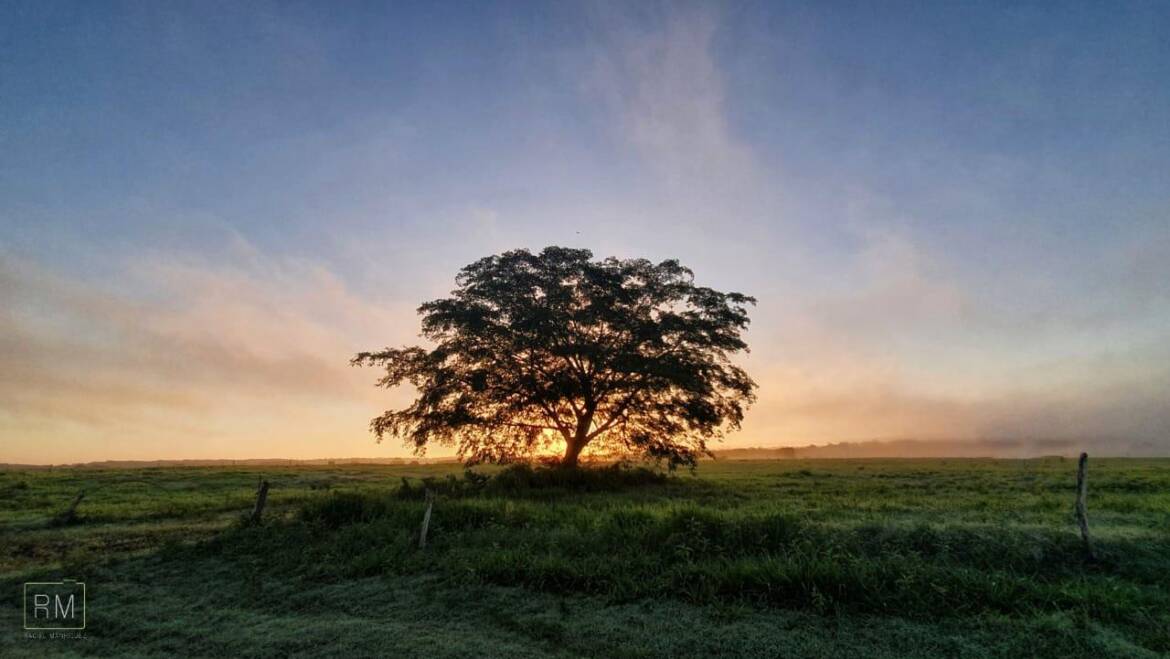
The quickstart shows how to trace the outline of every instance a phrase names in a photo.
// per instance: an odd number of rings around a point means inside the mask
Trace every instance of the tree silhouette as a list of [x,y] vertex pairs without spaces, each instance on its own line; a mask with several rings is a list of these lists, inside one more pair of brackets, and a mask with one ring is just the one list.
[[454,447],[466,463],[514,461],[564,442],[563,466],[575,466],[584,447],[667,460],[669,466],[694,465],[699,457],[710,454],[707,443],[740,426],[746,408],[754,399],[755,382],[729,357],[748,348],[741,336],[749,321],[745,307],[756,300],[738,293],[724,293],[694,285],[692,272],[672,259],[655,264],[643,259],[594,261],[589,250],[549,247],[537,254],[522,249],[484,258],[460,270],[452,296],[421,305],[422,335],[434,343],[435,348],[408,347],[356,354],[350,364],[380,366],[386,370],[378,385],[389,389],[408,382],[417,389],[417,398],[406,409],[390,410],[372,420],[371,427],[380,442],[387,433],[400,437],[420,455],[430,443]]

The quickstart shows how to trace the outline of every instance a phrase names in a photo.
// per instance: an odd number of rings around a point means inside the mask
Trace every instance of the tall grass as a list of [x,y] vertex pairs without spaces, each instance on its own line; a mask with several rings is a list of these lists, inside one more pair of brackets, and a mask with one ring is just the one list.
[[[594,595],[620,602],[667,598],[702,604],[735,603],[827,614],[868,613],[931,620],[973,615],[1032,617],[1064,612],[1128,630],[1151,648],[1170,651],[1170,542],[1166,536],[1137,538],[1111,537],[1099,541],[1100,560],[1088,561],[1072,528],[949,523],[945,519],[852,524],[767,508],[726,509],[694,501],[688,494],[710,494],[701,482],[621,469],[573,472],[511,468],[489,479],[472,476],[419,483],[407,481],[391,491],[335,493],[303,503],[295,523],[241,534],[223,542],[238,552],[276,551],[270,559],[283,570],[311,574],[320,579],[343,579],[382,574],[437,573],[454,582],[521,586],[550,593]],[[421,494],[426,486],[439,493],[426,552],[417,550],[417,531],[422,512]],[[630,497],[657,488],[663,497],[639,504]]]
[[[190,565],[216,565],[215,586],[249,599],[373,580],[438,579],[448,597],[507,585],[563,603],[582,596],[619,608],[668,603],[714,611],[785,612],[857,626],[869,616],[949,629],[978,623],[1123,640],[1141,651],[1170,653],[1170,461],[1098,461],[1092,466],[1089,509],[1100,560],[1086,560],[1072,520],[1073,464],[1054,461],[823,461],[702,465],[698,476],[624,467],[576,471],[518,467],[474,473],[452,467],[266,470],[274,489],[264,526],[231,529],[231,520],[251,507],[257,473],[208,470],[158,470],[166,491],[133,485],[120,473],[0,473],[0,524],[1,567],[11,570],[59,562],[74,578],[95,574],[98,585],[113,578],[101,560],[166,545],[148,572],[158,579]],[[79,488],[110,482],[81,506],[81,524],[57,529],[44,525]],[[417,547],[426,490],[436,495],[426,551]],[[1040,648],[1021,636],[1014,648]]]

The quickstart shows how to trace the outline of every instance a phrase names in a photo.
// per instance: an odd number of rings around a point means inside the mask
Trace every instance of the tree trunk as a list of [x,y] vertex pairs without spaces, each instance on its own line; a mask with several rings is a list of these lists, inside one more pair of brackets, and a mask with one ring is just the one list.
[[567,467],[572,468],[578,466],[578,459],[583,449],[589,441],[588,433],[592,425],[593,410],[590,407],[584,415],[578,419],[577,425],[574,436],[567,441],[566,451],[561,463],[561,467]]
[[574,438],[574,440],[568,443],[565,454],[561,462],[562,467],[572,468],[577,466],[580,453],[584,447],[585,442]]

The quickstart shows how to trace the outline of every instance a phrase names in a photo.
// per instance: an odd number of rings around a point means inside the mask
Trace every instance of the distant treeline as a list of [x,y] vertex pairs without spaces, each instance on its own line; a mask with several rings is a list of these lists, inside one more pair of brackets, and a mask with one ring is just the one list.
[[[844,442],[793,447],[762,447],[727,449],[715,451],[716,460],[767,460],[833,458],[1024,458],[1075,456],[1084,451],[1098,457],[1170,457],[1170,438],[1162,441],[1131,439],[1102,438],[1098,439],[1016,439],[938,440],[905,439]],[[373,465],[398,465],[452,463],[457,460],[453,457],[431,458],[394,458],[276,459],[112,461],[51,465],[0,464],[0,470],[31,469],[46,469],[54,467],[106,469],[168,467],[227,467]]]

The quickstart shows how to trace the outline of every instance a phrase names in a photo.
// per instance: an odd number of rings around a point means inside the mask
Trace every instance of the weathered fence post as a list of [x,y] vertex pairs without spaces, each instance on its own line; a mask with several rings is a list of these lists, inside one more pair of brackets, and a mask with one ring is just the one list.
[[260,523],[262,515],[266,502],[269,486],[269,482],[265,480],[261,480],[257,493],[257,497],[254,509],[249,520],[249,525],[254,526]]
[[80,490],[69,506],[58,518],[58,522],[64,524],[72,523],[76,518],[76,510],[85,495],[85,490]]
[[429,488],[426,492],[426,502],[427,504],[421,527],[419,542],[419,549],[426,549],[427,535],[433,507],[434,497],[433,493]]
[[1078,464],[1077,475],[1077,494],[1075,508],[1076,517],[1087,556],[1091,561],[1096,558],[1091,541],[1087,518],[1086,498],[1087,494],[1087,453],[1081,453]]

